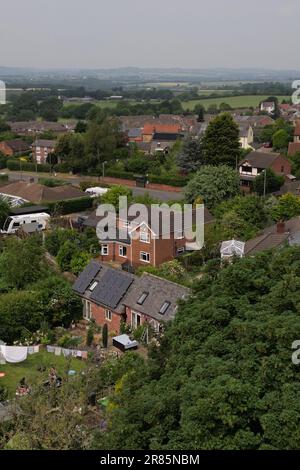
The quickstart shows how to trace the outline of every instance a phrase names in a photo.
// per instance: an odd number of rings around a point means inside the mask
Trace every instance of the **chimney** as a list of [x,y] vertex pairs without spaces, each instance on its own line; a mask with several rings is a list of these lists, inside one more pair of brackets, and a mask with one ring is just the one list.
[[283,221],[279,221],[277,224],[277,233],[280,234],[284,234],[286,230],[285,229],[285,222]]

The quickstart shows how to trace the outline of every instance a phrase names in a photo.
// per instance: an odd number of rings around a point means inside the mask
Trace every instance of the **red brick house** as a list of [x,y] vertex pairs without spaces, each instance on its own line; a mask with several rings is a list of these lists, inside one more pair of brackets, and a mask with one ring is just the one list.
[[[165,262],[170,261],[191,248],[182,231],[180,233],[175,230],[174,215],[167,209],[163,209],[159,219],[159,226],[154,228],[154,223],[151,219],[151,213],[148,207],[149,218],[147,222],[135,223],[136,216],[132,217],[128,216],[126,221],[118,217],[117,220],[117,229],[116,237],[111,238],[103,237],[101,243],[100,259],[104,262],[112,262],[133,268],[150,265],[154,266],[158,266]],[[86,227],[91,227],[96,228],[101,219],[94,213],[82,223]],[[163,215],[170,218],[170,228],[168,236],[161,222]],[[204,224],[210,224],[214,219],[208,210],[204,207]],[[121,228],[127,232],[127,237],[121,236]],[[193,223],[195,223],[195,211],[193,214]],[[192,227],[185,227],[185,231],[193,228]]]
[[139,277],[121,270],[112,268],[104,264],[92,261],[79,276],[73,286],[73,290],[82,298],[83,306],[83,318],[90,320],[94,319],[98,325],[102,326],[107,323],[109,333],[119,334],[121,329],[121,322],[123,322],[133,330],[141,325],[150,326],[158,333],[163,323],[174,319],[178,301],[187,297],[190,293],[189,289],[177,284],[146,273]]
[[291,174],[291,164],[289,160],[283,156],[278,153],[272,153],[253,151],[248,154],[239,164],[240,185],[244,191],[251,191],[254,179],[266,169],[272,169],[277,175],[281,175],[286,177]]
[[18,139],[14,140],[0,142],[0,152],[2,152],[5,156],[9,157],[15,155],[20,155],[22,154],[30,151],[30,145],[22,140]]
[[49,154],[54,152],[56,144],[56,140],[51,140],[39,139],[34,142],[32,146],[33,152],[33,158],[35,162],[39,164],[43,164],[47,163],[47,159]]

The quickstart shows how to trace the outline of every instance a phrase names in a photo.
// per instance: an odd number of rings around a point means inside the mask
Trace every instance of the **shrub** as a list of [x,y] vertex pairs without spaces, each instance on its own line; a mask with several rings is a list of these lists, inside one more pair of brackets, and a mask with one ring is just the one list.
[[62,215],[76,212],[80,212],[89,209],[93,207],[93,198],[87,196],[85,197],[72,199],[53,202],[46,202],[51,214],[58,213]]
[[107,348],[108,346],[108,327],[106,323],[105,323],[102,330],[102,343],[104,348]]
[[87,333],[86,340],[86,344],[87,346],[91,346],[93,342],[94,338],[94,334],[92,328],[88,328]]

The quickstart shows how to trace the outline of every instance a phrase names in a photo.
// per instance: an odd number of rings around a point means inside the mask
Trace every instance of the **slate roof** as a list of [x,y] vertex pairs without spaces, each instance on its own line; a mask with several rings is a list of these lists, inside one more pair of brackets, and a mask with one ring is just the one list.
[[[159,321],[168,321],[174,318],[177,306],[177,301],[188,296],[191,291],[187,288],[172,282],[144,272],[141,277],[113,268],[105,264],[94,261],[93,260],[80,275],[73,286],[73,290],[86,299],[99,305],[110,308],[117,313],[123,313],[126,306],[136,311],[149,316]],[[160,314],[159,312],[165,302],[170,303],[164,314]],[[144,292],[148,294],[144,302],[141,304],[137,303]],[[90,290],[95,282],[99,282],[94,289]]]
[[56,141],[54,140],[38,139],[32,145],[32,147],[44,147],[55,148],[56,144]]
[[290,238],[288,233],[267,233],[262,235],[248,241],[245,244],[244,255],[250,255],[266,250],[278,247],[282,245],[286,241]]
[[253,167],[258,168],[270,168],[280,155],[279,153],[267,153],[255,151],[253,151],[248,154],[239,164],[240,166],[247,162]]
[[30,149],[30,145],[22,140],[18,139],[15,140],[5,141],[5,143],[14,153],[25,152],[29,151]]
[[87,195],[79,189],[73,186],[69,185],[59,186],[54,188],[45,186],[37,183],[29,183],[21,181],[18,181],[2,187],[0,191],[3,194],[7,194],[13,196],[19,197],[25,200],[32,202],[39,203],[43,201],[52,202],[68,199],[80,198]]
[[[185,287],[158,277],[148,273],[143,273],[143,275],[135,280],[123,301],[124,305],[136,311],[150,316],[159,321],[169,321],[174,319],[177,308],[177,301],[186,297],[190,294],[190,290]],[[160,315],[159,311],[165,302],[171,303],[165,313]],[[148,295],[142,305],[137,302],[144,292],[149,294]]]

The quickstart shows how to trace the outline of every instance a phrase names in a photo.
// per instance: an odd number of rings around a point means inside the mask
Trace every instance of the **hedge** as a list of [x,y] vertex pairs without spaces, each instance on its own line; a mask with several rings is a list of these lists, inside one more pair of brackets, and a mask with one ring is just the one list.
[[188,177],[183,177],[181,176],[175,177],[161,176],[153,175],[148,175],[148,181],[151,183],[161,184],[179,187],[183,187],[184,186],[188,183],[189,179]]
[[[147,175],[147,180],[151,183],[163,184],[168,185],[174,186],[181,187],[185,186],[189,181],[189,177],[179,176],[175,177],[161,176],[153,175],[149,174],[151,175]],[[106,176],[124,179],[135,180],[136,178],[136,174],[131,172],[112,170],[108,169],[105,174]]]
[[107,169],[105,173],[105,176],[118,178],[123,179],[135,180],[135,174],[131,172],[121,171],[117,170]]
[[47,205],[49,209],[51,214],[58,213],[56,214],[63,215],[68,214],[76,212],[80,212],[89,209],[93,207],[93,198],[89,197],[83,197],[71,199],[52,202],[43,202],[43,204]]
[[[21,166],[19,160],[8,160],[7,163],[7,168],[12,171],[23,171],[36,172],[37,166],[35,163],[25,162],[21,162]],[[38,171],[41,172],[49,172],[50,174],[50,165],[46,164],[38,164]]]

